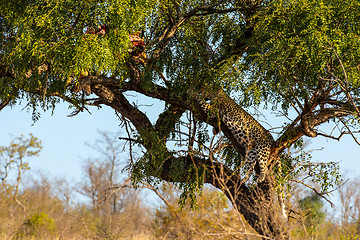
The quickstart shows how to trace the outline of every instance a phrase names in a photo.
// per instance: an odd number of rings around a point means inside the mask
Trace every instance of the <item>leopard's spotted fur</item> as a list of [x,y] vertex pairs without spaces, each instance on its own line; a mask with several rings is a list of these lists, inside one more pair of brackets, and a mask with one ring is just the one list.
[[[270,153],[274,140],[271,134],[257,121],[222,90],[214,92],[208,92],[199,94],[189,90],[190,95],[197,100],[201,107],[207,114],[212,115],[217,112],[222,123],[229,129],[239,145],[245,149],[245,163],[253,167],[258,163],[260,168],[260,175],[257,181],[263,181],[264,178],[267,171]],[[206,102],[205,99],[210,101],[210,103]]]

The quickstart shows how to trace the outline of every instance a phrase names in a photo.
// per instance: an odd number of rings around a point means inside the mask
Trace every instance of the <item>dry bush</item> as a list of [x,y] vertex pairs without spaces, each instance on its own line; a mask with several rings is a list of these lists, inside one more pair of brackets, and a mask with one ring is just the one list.
[[191,206],[188,201],[183,207],[178,203],[179,195],[173,186],[168,184],[164,184],[161,190],[157,193],[162,196],[164,204],[160,206],[155,210],[153,227],[154,235],[160,239],[259,239],[252,231],[250,226],[244,224],[242,217],[234,210],[226,196],[221,192],[213,188],[206,186],[201,195],[197,196],[196,206]]

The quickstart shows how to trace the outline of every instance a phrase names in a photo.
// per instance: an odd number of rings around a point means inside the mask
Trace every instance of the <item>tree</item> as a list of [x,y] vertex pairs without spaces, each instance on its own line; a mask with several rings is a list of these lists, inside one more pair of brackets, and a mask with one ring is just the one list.
[[[105,215],[110,214],[108,213],[114,214],[120,210],[119,204],[120,196],[118,191],[120,179],[120,174],[121,170],[120,166],[123,159],[120,158],[121,153],[123,152],[118,140],[118,134],[112,134],[101,132],[101,139],[97,140],[95,144],[89,146],[101,154],[100,158],[90,158],[85,161],[83,167],[84,175],[84,179],[80,185],[81,189],[79,189],[80,193],[92,199],[92,206],[95,211],[100,211]],[[122,185],[126,186],[129,182],[127,178]]]
[[[258,233],[269,237],[286,238],[274,200],[277,184],[283,176],[276,169],[287,167],[291,170],[292,158],[281,156],[285,149],[297,143],[305,136],[315,138],[321,136],[339,140],[344,134],[355,134],[358,127],[359,103],[359,35],[360,3],[356,1],[309,0],[235,1],[177,1],[113,0],[77,2],[72,0],[56,1],[14,1],[6,0],[1,2],[0,25],[1,29],[0,96],[0,109],[26,98],[33,111],[34,120],[38,119],[37,108],[52,108],[63,99],[75,107],[74,115],[93,106],[107,105],[115,110],[127,132],[130,151],[139,146],[143,154],[138,158],[131,153],[131,170],[133,180],[155,183],[161,180],[176,183],[183,191],[183,196],[194,197],[194,192],[200,189],[204,182],[223,190],[234,206]],[[265,164],[256,163],[254,172],[244,160],[248,158],[248,149],[244,148],[236,134],[226,121],[232,109],[224,108],[229,103],[244,115],[246,109],[262,104],[281,113],[285,120],[271,145],[270,153]],[[163,101],[164,109],[153,123],[141,107],[129,102],[128,91]],[[145,49],[129,42],[129,36],[136,36],[146,43]],[[337,131],[323,132],[319,127],[330,121]],[[213,126],[216,134],[220,129],[223,134],[213,136],[206,126]],[[256,180],[264,169],[268,170],[263,181]],[[325,174],[323,180],[328,184],[331,174]],[[271,131],[260,128],[267,136]],[[255,126],[260,121],[253,119]],[[312,163],[303,167],[312,168]]]
[[20,206],[25,210],[25,206],[18,200],[18,196],[23,175],[25,171],[29,169],[27,159],[34,156],[38,156],[42,147],[41,142],[37,138],[30,134],[30,137],[27,139],[23,136],[18,137],[11,141],[8,147],[0,146],[0,176],[2,187],[1,193],[6,195],[14,199],[16,203]]
[[360,234],[360,194],[358,186],[360,182],[359,177],[355,177],[355,178],[346,183],[343,187],[339,189],[339,198],[341,202],[340,216],[340,220],[342,228],[341,231],[346,237],[350,238],[354,238]]
[[325,214],[322,210],[323,206],[323,204],[319,196],[315,194],[310,195],[304,198],[299,201],[300,208],[305,214],[304,224],[306,229],[305,231],[308,232],[312,236],[316,234],[316,231],[319,225],[319,224],[323,222],[325,218]]
[[[120,155],[123,151],[122,147],[117,140],[118,140],[118,134],[112,134],[101,132],[102,139],[98,140],[95,145],[89,146],[102,155],[100,160],[98,162],[98,166],[93,168],[93,170],[104,168],[105,172],[103,175],[106,179],[102,180],[105,187],[101,189],[102,193],[102,201],[106,201],[110,206],[111,210],[110,212],[114,213],[118,211],[118,203],[119,197],[116,191],[117,185],[120,181],[120,176],[121,168],[120,170],[121,160]],[[89,164],[95,164],[90,159]],[[89,178],[91,178],[91,174],[89,174]]]
[[101,154],[97,159],[92,157],[84,161],[83,170],[83,179],[79,185],[78,191],[85,196],[89,197],[91,201],[90,211],[95,227],[94,235],[101,238],[115,238],[120,235],[127,238],[132,237],[135,239],[138,235],[145,233],[149,219],[148,209],[143,204],[141,197],[141,193],[140,189],[134,189],[131,185],[129,177],[121,175],[122,165],[126,164],[126,158],[122,157],[123,148],[118,140],[118,134],[113,134],[100,132],[101,138],[97,140],[94,144],[89,146]]

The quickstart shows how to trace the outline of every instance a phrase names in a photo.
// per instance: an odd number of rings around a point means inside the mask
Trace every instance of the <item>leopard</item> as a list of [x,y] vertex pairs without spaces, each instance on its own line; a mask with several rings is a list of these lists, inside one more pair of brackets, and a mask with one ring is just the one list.
[[245,148],[245,157],[244,155],[245,164],[249,164],[249,172],[258,164],[260,171],[257,182],[261,182],[264,181],[268,168],[271,149],[274,144],[274,140],[270,132],[267,130],[252,116],[239,105],[228,95],[221,89],[196,92],[189,88],[188,93],[200,106],[203,111],[210,117],[216,117],[215,114],[221,121],[221,123],[225,125],[234,137],[240,147]]

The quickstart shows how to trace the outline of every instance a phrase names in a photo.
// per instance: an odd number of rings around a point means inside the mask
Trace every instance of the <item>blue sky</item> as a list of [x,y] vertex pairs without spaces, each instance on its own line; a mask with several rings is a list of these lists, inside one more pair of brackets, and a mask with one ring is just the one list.
[[[1,128],[0,139],[0,146],[7,146],[11,140],[21,134],[27,136],[31,133],[42,141],[43,147],[40,156],[29,160],[32,170],[40,170],[51,177],[62,177],[72,182],[77,182],[81,180],[81,166],[83,159],[94,156],[95,152],[85,144],[88,143],[93,143],[100,138],[99,131],[112,132],[112,133],[121,132],[120,122],[115,115],[113,110],[105,106],[98,110],[96,107],[90,108],[91,114],[87,112],[83,112],[74,117],[67,117],[72,111],[65,102],[57,106],[52,116],[51,111],[43,112],[40,119],[34,123],[31,118],[31,112],[27,112],[23,105],[18,105],[12,108],[8,107],[0,111],[0,124]],[[340,161],[341,170],[348,173],[347,176],[360,175],[360,146],[357,145],[350,136],[344,136],[339,142],[334,140],[319,137],[312,139],[308,149],[323,149],[320,151],[315,151],[311,154],[314,161]],[[142,107],[143,110],[147,109],[154,121],[158,113],[163,110],[162,104],[156,104],[151,107]],[[144,100],[149,103],[152,100]],[[132,101],[137,101],[134,97]],[[124,130],[122,135],[125,136]]]
[[[63,177],[69,180],[80,180],[82,161],[85,159],[100,155],[86,144],[92,144],[97,140],[101,138],[100,132],[118,133],[122,136],[127,137],[126,133],[120,126],[121,123],[115,114],[114,110],[106,106],[99,109],[96,107],[89,107],[91,113],[84,111],[73,117],[67,117],[73,110],[68,108],[68,103],[62,103],[57,105],[53,114],[51,111],[41,112],[41,118],[34,123],[32,119],[32,112],[27,110],[24,104],[4,108],[0,113],[0,124],[1,128],[0,135],[0,146],[7,146],[13,138],[22,135],[27,136],[31,133],[41,141],[43,146],[39,157],[36,157],[29,160],[31,169],[36,170],[40,170],[46,174],[53,177]],[[144,111],[151,111],[150,120],[155,121],[157,116],[163,109],[163,105],[156,101],[152,101],[146,97],[141,96],[141,103],[138,103],[134,96],[128,95],[130,101],[139,104],[144,103],[150,106],[139,105],[139,108]],[[124,157],[128,156],[124,153]]]
[[74,117],[66,117],[73,111],[67,108],[67,104],[61,104],[57,106],[53,115],[51,115],[51,111],[43,112],[40,119],[34,123],[31,118],[31,112],[27,112],[23,105],[10,108],[6,108],[0,111],[0,123],[2,127],[0,142],[2,146],[7,145],[13,138],[22,134],[27,136],[31,133],[41,141],[43,146],[40,156],[29,160],[31,169],[40,169],[51,176],[64,177],[69,180],[74,179],[78,179],[81,172],[81,160],[93,155],[95,152],[84,143],[92,143],[101,136],[97,133],[99,131],[120,132],[119,122],[114,113],[110,108],[92,109],[91,115],[87,112],[83,112]]

